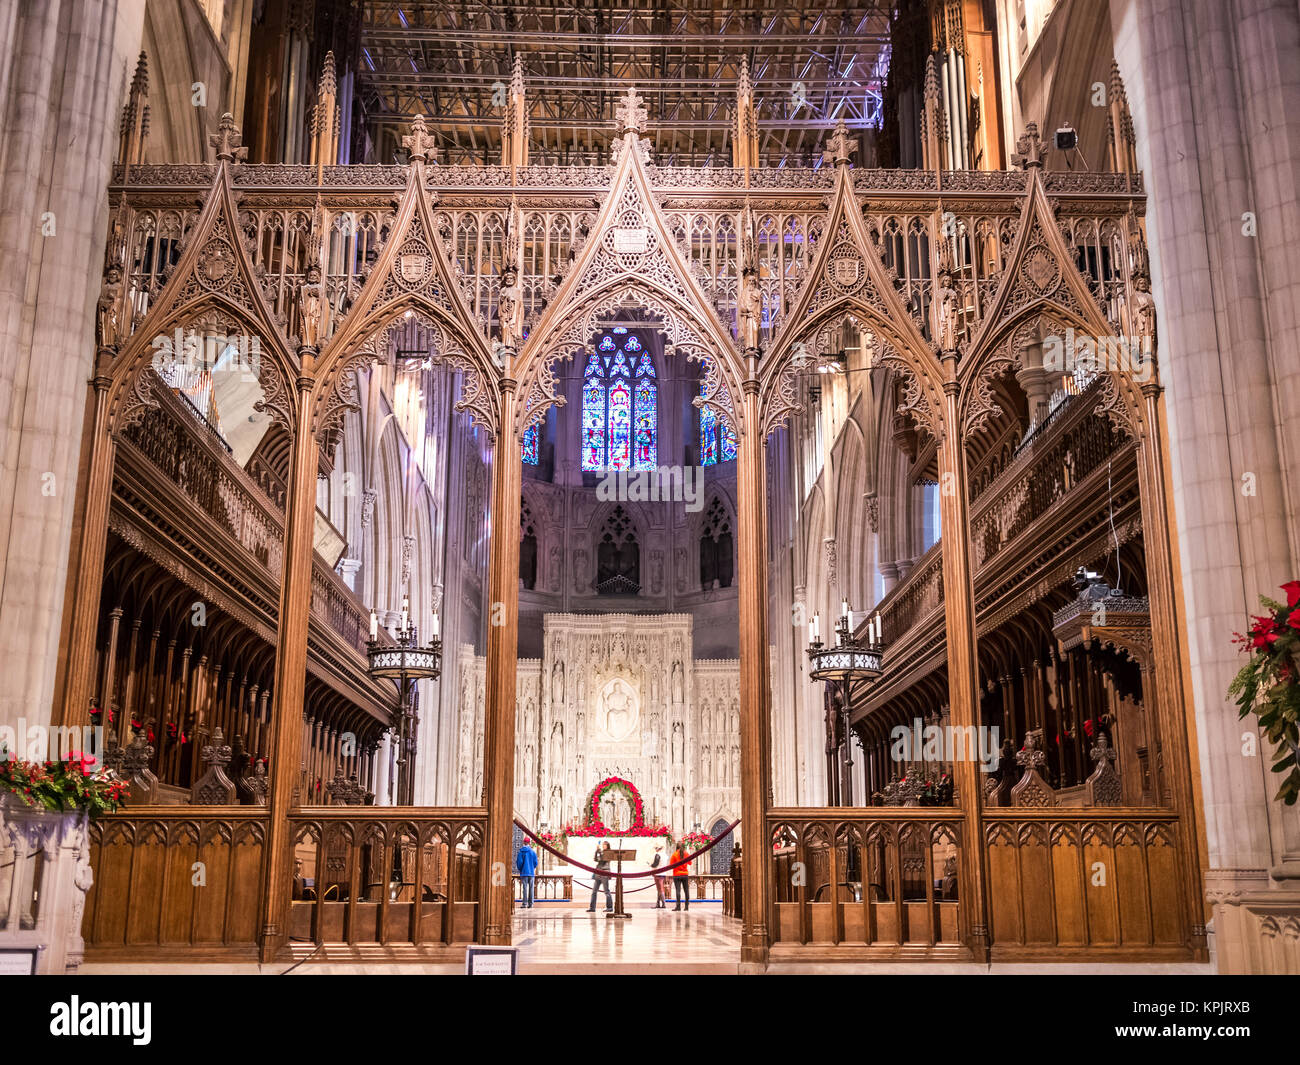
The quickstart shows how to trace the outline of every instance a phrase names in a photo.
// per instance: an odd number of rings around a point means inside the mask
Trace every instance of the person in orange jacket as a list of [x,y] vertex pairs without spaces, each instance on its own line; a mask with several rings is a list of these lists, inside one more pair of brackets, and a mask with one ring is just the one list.
[[689,856],[684,846],[679,843],[670,857],[669,864],[675,866],[673,870],[673,879],[676,904],[674,908],[675,912],[684,909],[689,911],[689,864],[676,864],[688,862]]

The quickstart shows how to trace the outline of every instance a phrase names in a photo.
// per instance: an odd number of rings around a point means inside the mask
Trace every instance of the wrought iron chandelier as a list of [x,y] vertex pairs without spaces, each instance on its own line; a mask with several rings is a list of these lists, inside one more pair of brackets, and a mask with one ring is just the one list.
[[418,716],[413,699],[416,683],[420,680],[434,680],[441,676],[441,645],[438,615],[433,614],[433,635],[427,643],[421,643],[417,628],[410,617],[409,597],[403,596],[400,627],[393,635],[394,643],[380,643],[377,614],[372,609],[370,617],[370,637],[367,643],[368,671],[372,677],[395,680],[398,684],[397,805],[414,805],[414,765],[418,727]]
[[843,805],[852,805],[851,772],[853,765],[850,740],[851,694],[853,682],[873,681],[881,675],[883,654],[882,621],[878,613],[868,624],[866,642],[858,640],[854,634],[853,617],[848,601],[844,599],[835,631],[835,644],[823,644],[821,637],[820,615],[815,613],[809,625],[810,643],[806,651],[810,664],[810,677],[815,680],[841,684],[843,693],[843,722],[845,755],[843,779]]

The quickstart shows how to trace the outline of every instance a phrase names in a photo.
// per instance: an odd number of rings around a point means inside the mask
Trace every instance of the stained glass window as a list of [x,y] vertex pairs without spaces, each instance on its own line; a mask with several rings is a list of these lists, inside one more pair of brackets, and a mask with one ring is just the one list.
[[619,351],[610,335],[606,334],[589,357],[584,372],[582,419],[582,468],[586,470],[655,468],[657,461],[657,387],[653,364],[648,354],[640,353],[643,345],[634,337],[629,337]]
[[[700,465],[709,465],[736,459],[736,440],[734,431],[722,423],[714,409],[708,406],[700,408]],[[701,394],[705,391],[702,383]]]
[[537,465],[539,461],[538,454],[538,424],[532,424],[525,430],[522,441],[522,461],[526,464]]

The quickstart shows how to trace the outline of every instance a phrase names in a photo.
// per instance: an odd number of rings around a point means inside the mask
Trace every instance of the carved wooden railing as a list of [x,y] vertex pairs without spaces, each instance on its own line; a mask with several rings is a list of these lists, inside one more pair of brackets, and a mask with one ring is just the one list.
[[977,569],[1052,507],[1127,443],[1106,417],[1095,416],[1101,388],[1099,379],[1056,411],[1054,419],[1022,447],[1015,458],[976,501],[970,521],[973,560]]
[[767,839],[773,848],[771,932],[773,947],[854,944],[884,955],[918,955],[917,947],[931,948],[931,956],[957,957],[965,954],[955,872],[960,866],[961,812],[943,809],[914,810],[860,809],[825,810],[789,808],[769,812]]
[[264,880],[267,810],[257,807],[158,807],[141,814],[121,813],[90,824],[90,857],[95,880],[88,893],[82,927],[89,961],[167,959],[256,958]]
[[[205,419],[197,418],[175,391],[155,378],[153,392],[159,408],[147,411],[139,423],[127,429],[120,444],[124,458],[145,460],[254,556],[278,587],[282,566],[283,513],[266,494],[262,486],[233,460],[218,433]],[[363,657],[368,631],[368,612],[341,577],[316,557],[313,561],[312,614]]]
[[475,940],[479,919],[479,867],[486,824],[485,812],[470,808],[433,808],[319,807],[294,810],[289,818],[295,861],[288,932],[295,953],[314,949],[327,955],[350,950],[385,954],[424,953]]
[[[534,901],[571,901],[573,897],[572,883],[573,879],[572,875],[549,874],[537,874],[534,878]],[[523,901],[522,878],[516,874],[512,877],[514,890],[513,897],[516,904]]]
[[882,631],[886,643],[893,643],[901,639],[909,630],[941,609],[943,600],[943,590],[941,540],[924,553],[904,579],[899,582],[882,601],[879,610],[882,616]]
[[[1021,808],[983,810],[979,843],[984,855],[991,955],[995,961],[1067,955],[1109,959],[1194,958],[1198,922],[1186,910],[1181,890],[1178,816],[1168,810]],[[962,894],[963,814],[956,809],[774,809],[767,817],[768,837],[773,847],[771,931],[774,957],[810,957],[855,946],[868,956],[947,958],[965,956],[971,913]]]

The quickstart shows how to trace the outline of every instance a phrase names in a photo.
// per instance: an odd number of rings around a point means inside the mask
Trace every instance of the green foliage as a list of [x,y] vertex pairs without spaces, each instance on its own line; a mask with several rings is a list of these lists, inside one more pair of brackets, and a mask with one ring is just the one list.
[[105,772],[92,770],[94,760],[75,752],[66,759],[37,762],[20,760],[0,751],[0,793],[8,791],[29,807],[57,812],[88,811],[91,820],[124,807],[128,788],[125,782],[112,779]]
[[1235,634],[1235,640],[1250,657],[1234,679],[1226,694],[1235,700],[1241,718],[1253,713],[1257,718],[1261,732],[1277,748],[1272,772],[1285,774],[1275,799],[1292,806],[1300,796],[1300,581],[1292,581],[1282,587],[1287,593],[1286,605],[1261,596],[1261,603],[1269,613],[1252,618],[1252,625],[1247,635]]

